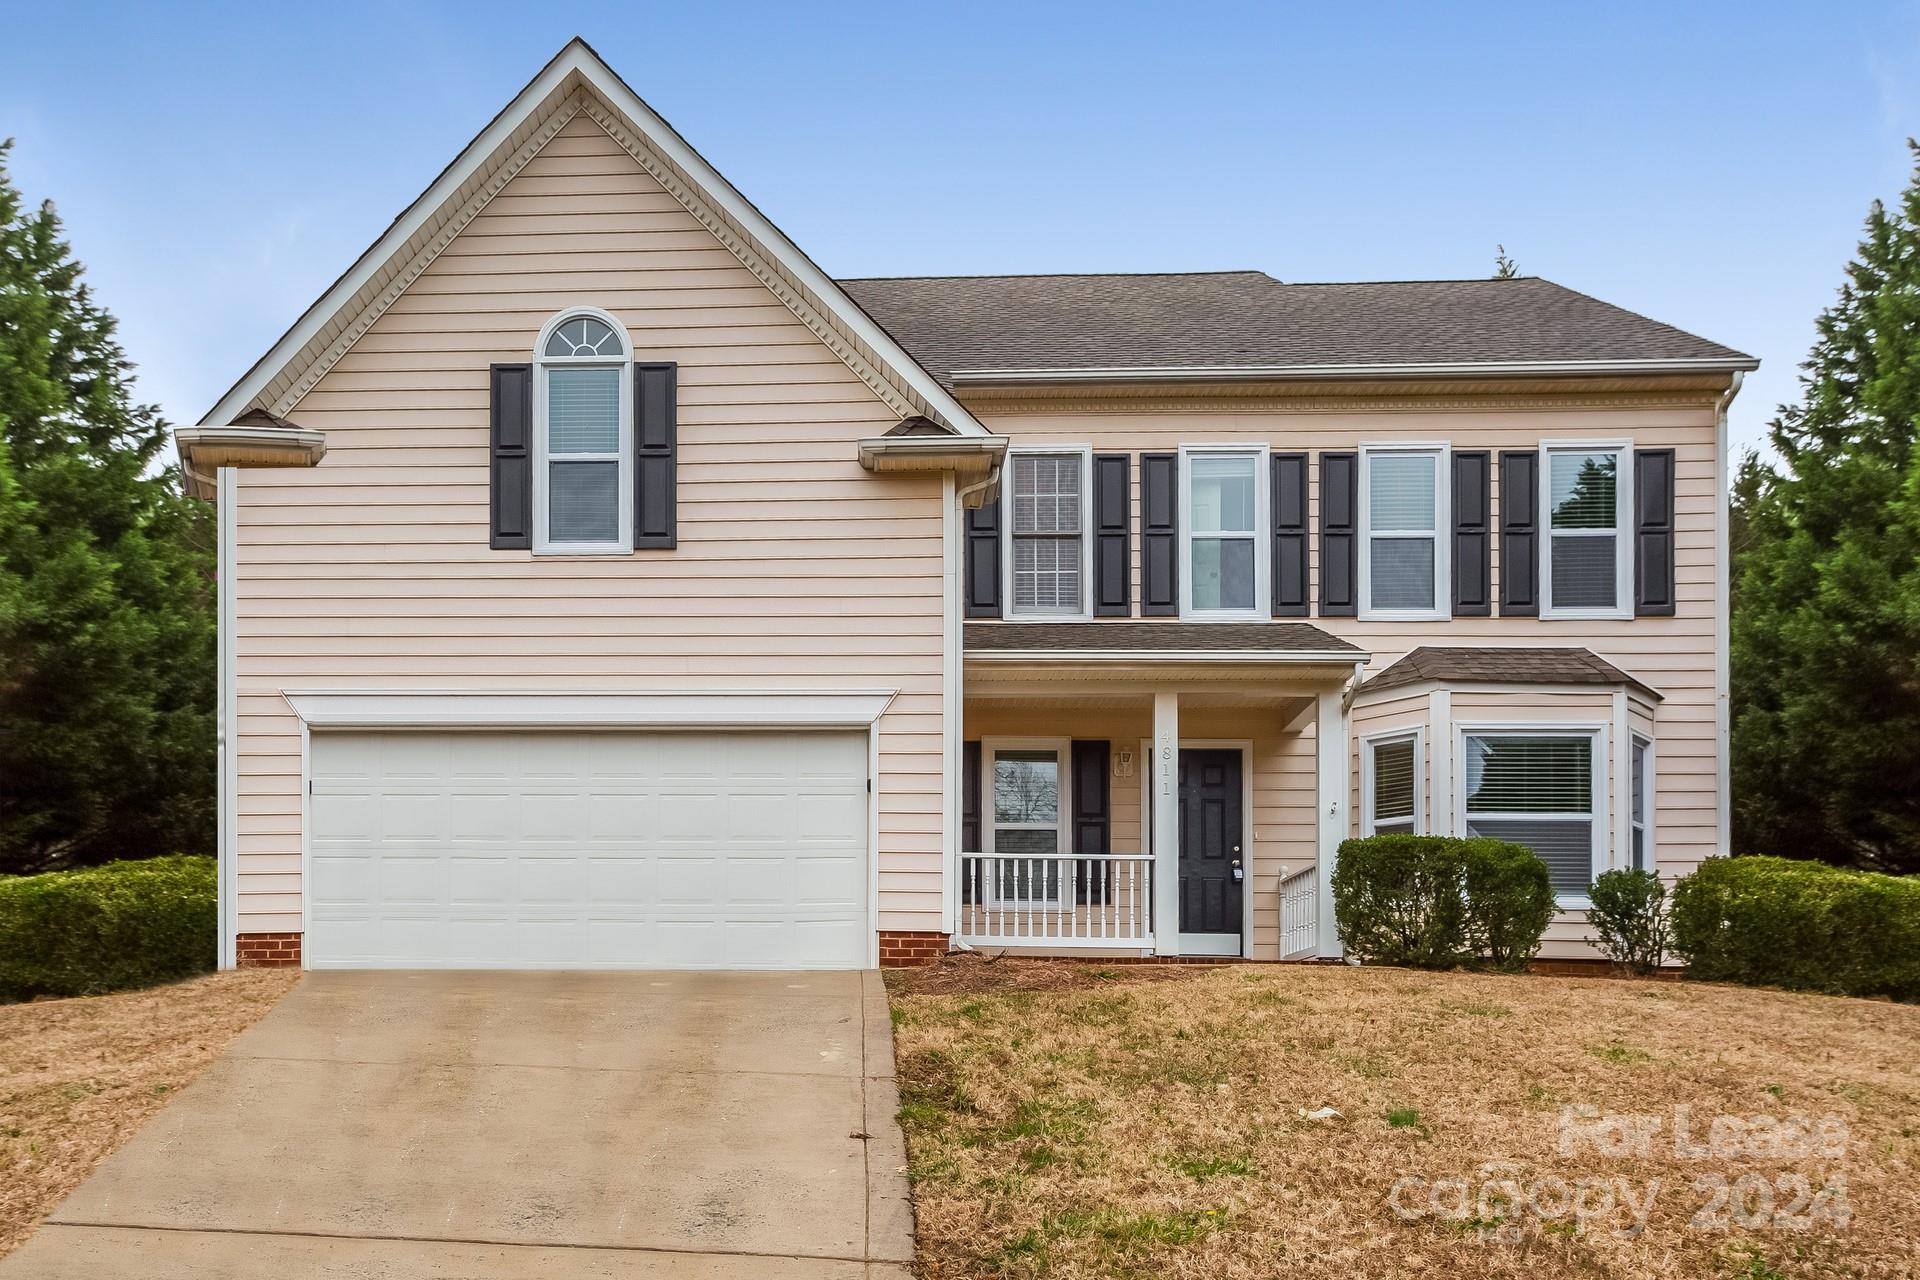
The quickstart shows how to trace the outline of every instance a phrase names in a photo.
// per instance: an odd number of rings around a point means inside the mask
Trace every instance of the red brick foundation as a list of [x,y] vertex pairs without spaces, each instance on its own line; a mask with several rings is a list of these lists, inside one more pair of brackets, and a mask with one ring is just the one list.
[[236,959],[239,967],[300,967],[302,934],[298,932],[267,933],[241,934],[236,936]]
[[948,934],[932,931],[883,931],[879,933],[880,951],[880,966],[887,968],[917,967],[934,963],[947,953],[948,947]]

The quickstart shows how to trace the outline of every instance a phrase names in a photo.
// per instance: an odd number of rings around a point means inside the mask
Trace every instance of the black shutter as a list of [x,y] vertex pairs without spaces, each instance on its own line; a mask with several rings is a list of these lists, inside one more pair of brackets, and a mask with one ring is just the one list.
[[1308,617],[1311,610],[1309,594],[1308,455],[1304,453],[1277,453],[1271,457],[1271,489],[1272,551],[1271,614],[1276,617]]
[[966,512],[964,612],[967,617],[997,618],[1001,616],[1000,502],[995,501]]
[[1485,450],[1452,453],[1452,495],[1453,544],[1452,555],[1453,616],[1491,616],[1491,454]]
[[1141,459],[1143,492],[1142,509],[1142,616],[1155,617],[1178,616],[1178,454],[1142,454]]
[[1350,452],[1324,453],[1320,454],[1319,537],[1320,561],[1320,615],[1324,617],[1354,617],[1357,613],[1357,515],[1358,455]]
[[1103,740],[1074,740],[1071,747],[1072,771],[1073,853],[1084,860],[1077,865],[1077,901],[1107,902],[1110,890],[1104,875],[1112,865],[1104,860],[1109,851],[1109,776],[1110,744]]
[[1094,536],[1093,561],[1094,588],[1093,611],[1096,616],[1127,617],[1131,612],[1130,581],[1131,566],[1130,455],[1096,455],[1092,460],[1094,500],[1093,519]]
[[490,547],[497,549],[530,549],[532,544],[532,365],[525,363],[492,365],[490,371]]
[[1635,451],[1635,613],[1640,616],[1673,616],[1676,608],[1674,449],[1652,449]]
[[[982,754],[980,741],[963,741],[962,768],[962,794],[960,836],[962,854],[982,852],[982,844],[980,790]],[[970,864],[962,861],[962,902],[970,903],[982,900],[976,880],[980,873],[978,860]]]
[[1500,455],[1500,616],[1537,616],[1539,611],[1538,454],[1533,451],[1503,451]]
[[669,363],[635,363],[634,368],[635,402],[635,505],[634,544],[637,549],[672,549],[677,543],[676,502],[677,364]]

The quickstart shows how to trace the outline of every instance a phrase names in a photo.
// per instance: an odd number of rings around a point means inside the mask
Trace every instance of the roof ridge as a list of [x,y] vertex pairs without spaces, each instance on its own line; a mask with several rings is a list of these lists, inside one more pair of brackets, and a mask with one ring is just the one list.
[[885,281],[1060,279],[1074,278],[1083,279],[1111,278],[1116,279],[1168,278],[1238,275],[1260,276],[1277,284],[1286,283],[1257,268],[1193,271],[1085,272],[984,273],[951,275],[898,275],[855,277],[835,277],[840,284]]
[[1517,282],[1535,282],[1551,284],[1556,283],[1544,277],[1535,275],[1518,275],[1509,277],[1457,277],[1335,280],[1309,281],[1280,281],[1287,287],[1333,287],[1363,285],[1430,284],[1471,284],[1475,283],[1502,284]]

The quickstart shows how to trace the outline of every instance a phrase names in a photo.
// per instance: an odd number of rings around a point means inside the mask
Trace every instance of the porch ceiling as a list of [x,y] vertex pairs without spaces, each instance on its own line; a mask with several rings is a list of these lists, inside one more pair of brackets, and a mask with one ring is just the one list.
[[[1134,711],[1144,720],[1151,720],[1154,689],[1078,689],[1062,692],[1047,687],[1022,693],[994,685],[982,692],[969,687],[963,709],[968,713],[1018,712],[1024,714],[1055,711],[1068,712],[1116,709]],[[1280,687],[1256,690],[1184,691],[1179,704],[1184,712],[1203,713],[1210,710],[1270,710],[1290,719],[1315,703],[1315,694],[1295,688]]]

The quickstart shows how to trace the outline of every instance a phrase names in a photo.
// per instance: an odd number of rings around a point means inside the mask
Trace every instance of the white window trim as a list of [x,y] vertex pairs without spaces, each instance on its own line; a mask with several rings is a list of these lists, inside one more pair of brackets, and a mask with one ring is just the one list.
[[[1643,869],[1657,872],[1658,866],[1655,824],[1656,770],[1656,742],[1648,735],[1633,731],[1629,736],[1627,815],[1628,845],[1622,852],[1621,865],[1628,868],[1633,866],[1631,840],[1632,831],[1637,825],[1642,833]],[[1636,824],[1632,816],[1633,808],[1631,753],[1636,746],[1643,751],[1641,781],[1644,818]]]
[[[1446,442],[1392,442],[1361,445],[1357,519],[1360,538],[1357,571],[1359,615],[1362,620],[1411,621],[1434,621],[1452,618],[1451,560],[1452,538],[1450,447]],[[1429,609],[1377,609],[1371,603],[1371,469],[1374,456],[1393,453],[1434,456],[1435,504],[1433,606]]]
[[[1454,741],[1454,806],[1457,832],[1462,836],[1468,835],[1466,742],[1469,737],[1491,735],[1591,737],[1592,862],[1590,879],[1612,867],[1613,834],[1608,818],[1610,812],[1609,793],[1607,789],[1609,725],[1603,722],[1527,721],[1456,721]],[[1592,906],[1590,894],[1555,893],[1559,910],[1582,910]],[[1549,814],[1510,813],[1501,816],[1550,820],[1567,818],[1565,813]]]
[[[1634,573],[1631,514],[1633,510],[1633,445],[1631,441],[1607,440],[1599,441],[1543,441],[1540,447],[1539,486],[1539,522],[1541,541],[1538,570],[1540,618],[1544,620],[1610,620],[1634,618]],[[1561,609],[1553,607],[1552,574],[1552,455],[1562,453],[1613,453],[1616,457],[1616,506],[1614,536],[1616,541],[1616,605],[1611,608]],[[1598,531],[1586,533],[1570,532],[1559,536],[1594,536]]]
[[[1268,620],[1271,613],[1271,580],[1270,447],[1265,444],[1246,443],[1186,444],[1179,448],[1177,577],[1179,585],[1179,615],[1182,620],[1243,622]],[[1253,525],[1255,596],[1252,610],[1222,609],[1195,609],[1192,600],[1192,458],[1207,455],[1245,456],[1253,460],[1255,505]]]
[[[1000,543],[1003,618],[1025,621],[1085,621],[1091,619],[1092,578],[1093,502],[1091,466],[1093,450],[1089,443],[1048,445],[1026,444],[1009,448],[1003,465],[1004,489],[1001,502],[1003,531]],[[1072,611],[1053,609],[1018,609],[1014,603],[1013,550],[1014,543],[1012,478],[1014,459],[1024,456],[1063,456],[1079,456],[1081,472],[1081,581],[1080,608]]]
[[1374,752],[1376,747],[1410,740],[1413,744],[1413,834],[1428,834],[1425,735],[1424,728],[1417,727],[1410,730],[1394,730],[1365,735],[1360,738],[1361,760],[1362,833],[1366,836],[1378,835],[1374,787],[1375,775]]
[[[1053,751],[1056,757],[1058,784],[1056,858],[1070,856],[1072,831],[1071,808],[1071,740],[1064,738],[983,738],[981,742],[982,764],[982,853],[989,857],[997,856],[997,831],[1001,825],[1024,829],[1045,830],[1042,823],[1002,824],[998,822],[994,804],[995,763],[1001,751]],[[1036,896],[1003,896],[998,892],[998,875],[989,872],[986,890],[989,905],[1058,905],[1061,893]]]
[[[538,555],[600,556],[632,554],[634,535],[634,409],[632,345],[625,324],[605,311],[590,306],[570,307],[556,314],[542,329],[533,350],[533,519],[534,527],[533,552]],[[554,542],[548,536],[549,477],[548,434],[548,371],[555,368],[588,368],[594,367],[619,369],[619,433],[617,457],[603,454],[560,455],[562,461],[617,461],[618,539],[613,542]],[[620,357],[551,357],[544,355],[550,335],[564,322],[579,317],[593,318],[610,326],[623,344]]]

